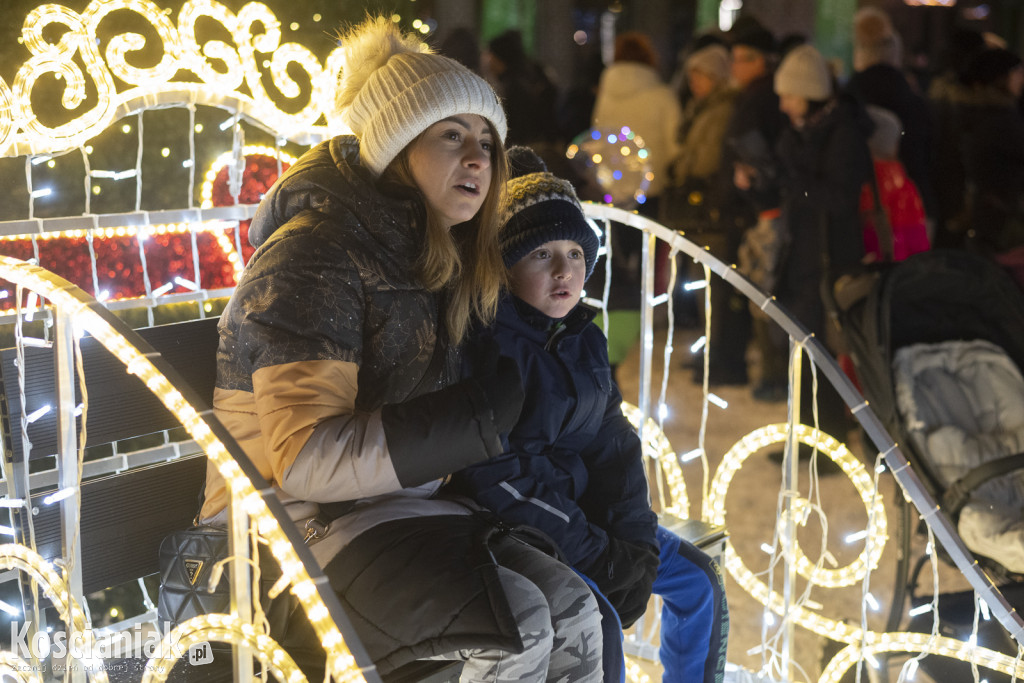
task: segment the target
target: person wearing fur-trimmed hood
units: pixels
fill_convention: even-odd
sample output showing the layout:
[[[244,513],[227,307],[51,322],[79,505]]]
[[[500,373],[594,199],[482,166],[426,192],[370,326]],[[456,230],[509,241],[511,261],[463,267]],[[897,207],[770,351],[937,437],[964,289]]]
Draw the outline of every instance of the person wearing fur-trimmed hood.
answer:
[[[517,540],[517,531],[498,527],[474,505],[435,496],[443,478],[458,469],[500,455],[499,434],[511,427],[520,412],[524,393],[515,363],[499,358],[474,378],[462,378],[459,345],[473,321],[493,318],[502,279],[496,211],[506,175],[504,111],[488,83],[453,60],[422,50],[418,38],[402,35],[388,18],[369,19],[343,38],[347,66],[341,76],[336,106],[355,136],[338,136],[313,148],[288,170],[262,201],[249,233],[256,250],[221,318],[214,411],[272,485],[298,527],[313,519],[331,521],[310,545],[368,654],[383,675],[421,657],[464,660],[463,681],[600,680],[601,636],[596,601],[578,577],[549,555]],[[288,623],[281,643],[310,670],[323,653],[303,617]],[[207,523],[223,522],[229,493],[215,468],[209,468],[203,517]]]

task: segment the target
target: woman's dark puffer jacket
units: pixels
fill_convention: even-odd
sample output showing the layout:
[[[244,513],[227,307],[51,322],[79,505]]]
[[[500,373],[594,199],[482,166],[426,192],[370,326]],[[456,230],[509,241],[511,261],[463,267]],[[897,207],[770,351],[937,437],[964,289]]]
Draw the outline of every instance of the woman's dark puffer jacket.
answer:
[[[294,164],[262,200],[249,234],[257,248],[221,318],[214,411],[273,487],[298,526],[322,511],[334,518],[327,535],[311,546],[371,657],[383,673],[416,658],[467,648],[502,647],[515,650],[523,647],[485,544],[492,529],[464,505],[434,497],[443,476],[501,452],[487,397],[472,380],[458,382],[460,357],[443,335],[443,294],[427,292],[415,281],[416,262],[423,245],[424,206],[416,192],[379,182],[360,166],[354,138],[340,137],[316,146]],[[222,522],[227,499],[223,480],[212,466],[208,471],[204,519]],[[446,590],[435,590],[441,576]]]

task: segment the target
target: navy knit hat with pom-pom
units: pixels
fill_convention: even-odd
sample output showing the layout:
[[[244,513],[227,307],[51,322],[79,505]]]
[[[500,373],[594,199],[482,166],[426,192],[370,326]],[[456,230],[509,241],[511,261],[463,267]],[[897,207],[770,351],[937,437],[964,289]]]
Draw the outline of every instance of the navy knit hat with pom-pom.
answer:
[[[569,239],[579,244],[584,253],[587,279],[592,274],[597,257],[600,239],[585,218],[575,191],[570,183],[549,173],[544,162],[528,147],[516,146],[507,150],[511,178],[507,182],[501,217],[502,228],[500,240],[505,266],[510,268],[526,255],[546,242]]]

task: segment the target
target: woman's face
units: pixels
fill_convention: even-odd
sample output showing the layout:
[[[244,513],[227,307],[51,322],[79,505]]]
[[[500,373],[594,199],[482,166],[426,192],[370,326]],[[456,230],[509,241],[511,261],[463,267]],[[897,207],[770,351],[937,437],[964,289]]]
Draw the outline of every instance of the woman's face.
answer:
[[[787,94],[781,94],[779,97],[779,109],[788,116],[794,127],[798,128],[802,127],[809,108],[809,100],[798,96]]]
[[[492,134],[488,122],[482,116],[466,114],[449,117],[432,125],[409,146],[408,159],[414,181],[433,211],[437,213],[449,227],[472,219],[480,209],[490,189],[491,177]]]
[[[764,54],[753,48],[740,45],[732,46],[731,75],[738,87],[742,89],[767,72],[767,64]]]
[[[714,90],[716,83],[713,79],[698,69],[690,69],[687,73],[689,88],[694,97],[699,100],[705,98]]]
[[[580,300],[586,272],[585,254],[579,244],[571,240],[557,240],[544,243],[519,260],[509,271],[509,286],[513,294],[550,318],[559,319],[565,317]]]

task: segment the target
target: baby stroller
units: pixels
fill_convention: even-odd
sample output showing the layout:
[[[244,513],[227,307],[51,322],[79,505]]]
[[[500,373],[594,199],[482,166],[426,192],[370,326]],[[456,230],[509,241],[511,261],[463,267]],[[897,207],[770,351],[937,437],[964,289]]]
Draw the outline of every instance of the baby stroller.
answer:
[[[1024,294],[1005,272],[983,256],[961,251],[930,251],[882,268],[867,296],[835,312],[866,398],[970,549],[1015,606],[1024,604],[1024,509],[1024,377]],[[930,600],[915,595],[918,575],[928,558],[923,556],[910,566],[911,506],[900,497],[900,566],[887,630],[898,630],[908,592],[912,605]],[[944,624],[964,633],[946,633],[967,640],[973,624],[973,594],[946,594],[939,599]],[[1017,646],[998,628],[996,633],[982,635],[987,646],[1014,654]],[[943,659],[941,681],[974,680],[968,664],[960,671]],[[908,630],[929,632],[931,612],[911,620]]]

